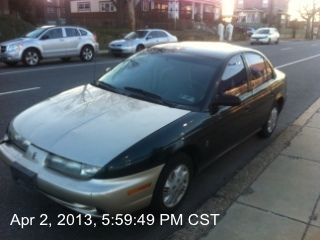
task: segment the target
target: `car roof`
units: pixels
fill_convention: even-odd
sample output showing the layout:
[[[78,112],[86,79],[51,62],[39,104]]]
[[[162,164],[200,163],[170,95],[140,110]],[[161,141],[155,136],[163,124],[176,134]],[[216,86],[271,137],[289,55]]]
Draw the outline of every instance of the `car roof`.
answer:
[[[227,43],[219,42],[205,42],[189,41],[187,42],[186,42],[169,43],[155,46],[154,48],[160,48],[177,52],[184,53],[192,54],[200,56],[216,58],[223,59],[227,58],[239,53],[251,51],[252,52],[258,52],[256,50],[235,45]]]
[[[153,29],[148,28],[146,29],[139,29],[136,31],[163,31],[168,32],[166,30],[160,29],[155,29],[157,28]]]

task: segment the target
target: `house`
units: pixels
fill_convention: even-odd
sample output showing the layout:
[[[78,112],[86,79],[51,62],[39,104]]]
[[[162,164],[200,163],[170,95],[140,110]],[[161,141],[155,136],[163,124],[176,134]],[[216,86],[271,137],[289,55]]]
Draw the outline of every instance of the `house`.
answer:
[[[181,22],[191,24],[195,22],[202,22],[208,24],[212,24],[220,18],[221,13],[220,0],[135,0],[136,17],[137,27],[143,27],[147,26],[152,27],[160,27],[169,29],[174,27]],[[126,25],[127,17],[127,10],[126,1],[100,0],[69,0],[70,4],[69,21],[74,24],[89,25],[98,25],[118,27]]]
[[[287,15],[288,10],[289,0],[235,0],[235,17],[237,25],[243,25],[257,27],[264,25],[274,25],[280,27],[286,25],[288,21],[288,13]]]
[[[8,0],[0,0],[0,15],[8,15],[9,13],[9,5]]]

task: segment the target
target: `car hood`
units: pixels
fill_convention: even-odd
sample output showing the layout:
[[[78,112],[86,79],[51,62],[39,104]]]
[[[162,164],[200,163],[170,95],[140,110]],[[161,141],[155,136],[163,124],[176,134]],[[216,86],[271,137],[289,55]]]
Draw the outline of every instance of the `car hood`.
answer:
[[[129,46],[141,41],[143,39],[117,39],[119,40],[115,40],[110,43],[110,45],[117,45],[126,46],[130,45]]]
[[[118,155],[147,136],[188,113],[190,111],[172,108],[165,106],[140,100],[111,92],[89,85],[85,85],[62,93],[30,108],[19,115],[13,120],[12,125],[16,132],[36,146],[55,154],[73,160],[98,166],[102,166],[106,164]]]
[[[7,46],[11,44],[17,44],[27,42],[31,41],[30,40],[29,38],[15,38],[17,39],[13,39],[5,42],[2,42],[1,45],[3,45]]]

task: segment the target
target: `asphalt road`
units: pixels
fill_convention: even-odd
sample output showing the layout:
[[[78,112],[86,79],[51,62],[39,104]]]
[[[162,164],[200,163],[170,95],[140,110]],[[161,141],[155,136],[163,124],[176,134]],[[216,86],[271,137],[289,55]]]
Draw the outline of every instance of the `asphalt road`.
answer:
[[[278,128],[272,138],[267,140],[262,140],[254,136],[249,139],[214,164],[194,179],[185,205],[181,206],[180,211],[190,213],[195,212],[200,205],[209,198],[239,170],[249,162],[256,154],[262,150],[282,131],[312,104],[320,95],[320,41],[283,41],[279,45],[263,46],[254,46],[270,58],[273,64],[278,67],[287,74],[288,84],[288,99],[279,120]],[[96,228],[81,226],[39,227],[38,221],[32,226],[21,229],[17,226],[10,226],[10,222],[14,214],[27,217],[38,217],[45,212],[53,222],[58,213],[72,213],[38,193],[29,191],[15,185],[12,180],[8,168],[0,161],[0,239],[79,239],[100,239],[104,238],[113,239],[164,239],[182,226],[172,226],[168,224],[162,227],[157,223],[152,226],[131,226],[125,227],[113,226],[109,227],[101,226]],[[65,90],[90,82],[103,73],[105,68],[113,65],[122,60],[100,55],[95,62],[85,64],[75,59],[67,64],[56,61],[48,61],[37,67],[31,68],[20,66],[10,68],[0,64],[0,135],[4,134],[6,127],[11,119],[20,112],[38,102]]]

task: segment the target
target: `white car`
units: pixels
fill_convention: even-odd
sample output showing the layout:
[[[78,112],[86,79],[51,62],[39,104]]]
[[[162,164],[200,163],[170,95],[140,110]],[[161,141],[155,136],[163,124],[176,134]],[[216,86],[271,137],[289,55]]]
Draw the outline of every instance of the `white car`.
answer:
[[[115,40],[109,43],[108,48],[113,55],[132,54],[140,51],[147,47],[151,47],[158,44],[171,43],[178,41],[177,37],[164,30],[160,29],[142,29],[128,34],[122,39]]]
[[[266,44],[270,44],[273,43],[277,44],[279,43],[280,35],[277,29],[275,28],[259,28],[251,35],[250,42],[251,45],[258,43]]]

